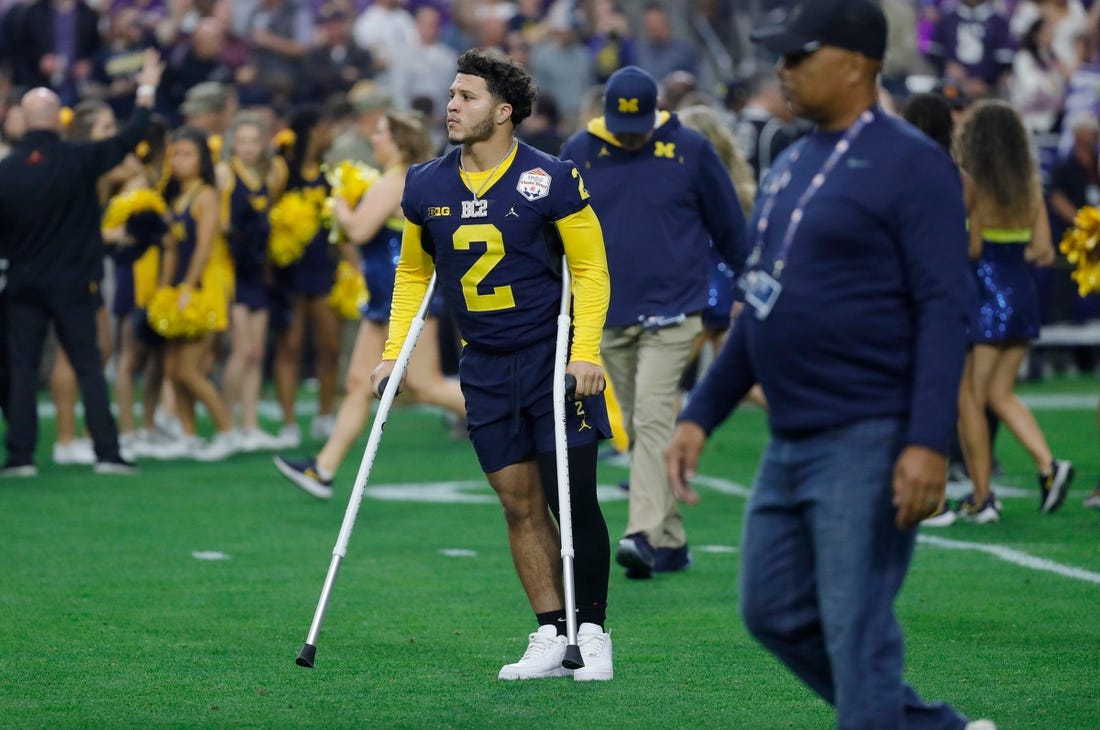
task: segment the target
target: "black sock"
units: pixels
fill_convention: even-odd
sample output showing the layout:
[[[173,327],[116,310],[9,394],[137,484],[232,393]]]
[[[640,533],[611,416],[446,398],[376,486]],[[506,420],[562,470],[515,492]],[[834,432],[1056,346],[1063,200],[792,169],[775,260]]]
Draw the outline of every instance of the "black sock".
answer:
[[[598,625],[601,629],[601,631],[605,631],[606,611],[607,604],[605,603],[594,603],[589,606],[582,605],[578,607],[578,626],[583,623],[590,623]]]
[[[566,616],[564,608],[558,610],[541,613],[536,613],[536,619],[539,626],[550,625],[555,625],[558,636],[565,636],[567,632],[566,629]]]

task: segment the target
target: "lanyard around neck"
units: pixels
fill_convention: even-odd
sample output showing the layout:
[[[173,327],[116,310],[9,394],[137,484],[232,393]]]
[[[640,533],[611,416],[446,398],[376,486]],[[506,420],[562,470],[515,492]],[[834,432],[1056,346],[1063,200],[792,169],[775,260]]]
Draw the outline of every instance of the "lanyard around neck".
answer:
[[[861,114],[836,144],[828,157],[799,198],[792,212],[782,240],[782,245],[772,268],[772,276],[778,280],[781,275],[798,229],[804,217],[806,208],[813,197],[824,185],[827,178],[851,147],[855,140],[868,124],[874,120],[875,112],[869,108]],[[746,264],[746,269],[751,269],[759,263],[764,247],[771,216],[778,196],[791,182],[791,170],[800,158],[804,146],[800,145],[793,150],[781,174],[774,174],[766,188],[756,228],[754,248]]]

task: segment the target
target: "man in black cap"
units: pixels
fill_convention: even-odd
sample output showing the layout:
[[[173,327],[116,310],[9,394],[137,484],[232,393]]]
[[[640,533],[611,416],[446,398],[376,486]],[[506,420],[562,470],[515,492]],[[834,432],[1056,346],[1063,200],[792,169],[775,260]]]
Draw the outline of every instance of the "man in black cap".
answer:
[[[594,208],[603,224],[611,283],[611,299],[601,346],[603,360],[617,395],[631,442],[630,501],[628,521],[615,555],[629,578],[650,578],[653,572],[670,573],[688,569],[691,559],[681,513],[664,473],[663,452],[674,427],[679,382],[702,326],[701,312],[708,304],[711,243],[735,272],[748,254],[744,219],[728,172],[705,137],[681,125],[675,114],[657,111],[658,84],[649,73],[634,65],[615,71],[606,84],[604,114],[571,138],[562,149],[561,158],[573,160],[581,168]]]
[[[728,416],[753,384],[759,381],[768,399],[771,438],[757,475],[744,526],[741,580],[741,611],[749,631],[811,689],[836,708],[838,728],[993,728],[989,720],[970,723],[947,704],[927,704],[903,682],[904,640],[892,608],[910,565],[919,520],[935,512],[946,489],[946,449],[956,421],[956,399],[966,344],[968,274],[966,220],[959,174],[946,153],[916,130],[877,107],[877,79],[886,44],[886,20],[872,0],[806,0],[753,34],[753,39],[780,57],[778,73],[792,112],[816,123],[817,128],[782,154],[763,183],[750,228],[754,248],[741,281],[747,306],[733,326],[730,338],[685,410],[667,452],[670,482],[683,499],[698,500],[690,484],[707,435]]]

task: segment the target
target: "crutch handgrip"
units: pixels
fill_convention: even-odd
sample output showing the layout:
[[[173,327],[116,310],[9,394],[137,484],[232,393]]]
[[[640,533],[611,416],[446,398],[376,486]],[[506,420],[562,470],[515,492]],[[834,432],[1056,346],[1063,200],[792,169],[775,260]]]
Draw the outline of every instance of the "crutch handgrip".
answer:
[[[384,393],[388,385],[391,376],[385,376],[380,382],[378,388],[378,395],[380,399]],[[401,389],[399,385],[395,395],[402,393]]]
[[[576,394],[577,382],[575,376],[567,373],[564,378],[565,386],[565,395],[566,399],[571,401],[576,399]]]

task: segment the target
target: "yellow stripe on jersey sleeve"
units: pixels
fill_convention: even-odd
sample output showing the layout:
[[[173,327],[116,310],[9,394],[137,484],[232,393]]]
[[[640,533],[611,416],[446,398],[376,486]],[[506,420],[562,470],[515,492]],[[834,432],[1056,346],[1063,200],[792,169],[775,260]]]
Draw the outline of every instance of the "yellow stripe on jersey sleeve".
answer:
[[[573,304],[573,324],[574,334],[570,359],[600,365],[600,343],[610,297],[610,284],[602,230],[598,219],[591,206],[586,206],[580,210],[555,222],[563,243],[572,280]]]
[[[435,266],[434,261],[423,248],[421,241],[421,227],[406,219],[403,231],[400,256],[396,268],[388,336],[383,355],[384,360],[395,360],[398,355],[426,292]]]

